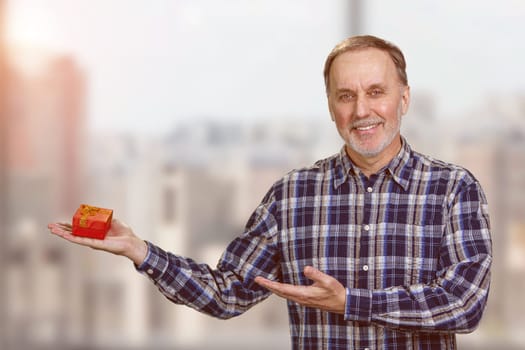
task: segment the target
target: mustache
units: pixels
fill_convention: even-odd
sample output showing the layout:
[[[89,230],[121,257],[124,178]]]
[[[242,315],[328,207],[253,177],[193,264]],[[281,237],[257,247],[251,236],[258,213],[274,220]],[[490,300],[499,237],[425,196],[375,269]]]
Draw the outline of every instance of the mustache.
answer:
[[[375,117],[370,117],[365,119],[361,119],[356,121],[351,124],[351,128],[358,128],[370,126],[376,124],[383,123],[384,121],[384,119],[378,116],[373,116]]]

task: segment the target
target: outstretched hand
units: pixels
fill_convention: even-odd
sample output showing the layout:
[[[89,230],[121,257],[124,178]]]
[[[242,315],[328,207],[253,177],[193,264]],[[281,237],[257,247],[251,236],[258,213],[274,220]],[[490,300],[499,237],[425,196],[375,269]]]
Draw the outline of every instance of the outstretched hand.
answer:
[[[308,286],[299,286],[272,281],[259,276],[255,278],[255,282],[281,297],[298,303],[305,306],[316,308],[326,311],[343,314],[345,313],[346,292],[345,287],[333,277],[323,273],[314,267],[308,266],[304,268],[304,275],[315,283]]]
[[[119,255],[125,256],[132,260],[136,265],[140,265],[144,260],[147,254],[147,247],[146,243],[135,235],[130,227],[117,219],[113,219],[111,227],[106,236],[103,240],[77,236],[72,234],[72,226],[68,223],[51,223],[47,225],[50,232],[70,242]]]

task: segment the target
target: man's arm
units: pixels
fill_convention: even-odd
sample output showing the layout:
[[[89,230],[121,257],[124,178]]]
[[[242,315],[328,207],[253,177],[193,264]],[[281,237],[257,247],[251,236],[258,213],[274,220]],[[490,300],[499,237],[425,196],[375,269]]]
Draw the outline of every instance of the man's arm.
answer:
[[[268,297],[271,293],[254,282],[255,277],[261,275],[273,280],[278,275],[279,259],[275,241],[277,230],[277,224],[269,208],[273,205],[269,194],[250,218],[244,233],[231,243],[223,255],[216,270],[205,264],[198,264],[194,260],[169,253],[156,246],[137,237],[129,227],[115,219],[105,239],[99,240],[71,235],[71,225],[66,223],[56,223],[48,226],[52,233],[74,243],[124,256],[133,261],[138,271],[146,275],[159,289],[163,295],[173,302],[185,305],[218,318],[229,318],[241,314],[252,306]]]
[[[223,319],[234,317],[244,312],[270,295],[269,291],[261,287],[254,282],[255,277],[261,275],[271,279],[276,279],[279,274],[279,255],[276,242],[278,229],[277,224],[270,209],[272,205],[271,200],[262,203],[255,211],[246,225],[245,232],[230,243],[220,259],[217,268],[213,269],[205,264],[199,264],[191,259],[181,257],[167,252],[149,243],[149,252],[143,264],[137,267],[139,271],[145,273],[157,286],[166,297],[176,303],[183,304],[212,316]]]
[[[367,323],[374,323],[392,328],[422,331],[469,332],[477,327],[486,303],[490,281],[490,269],[492,261],[491,243],[487,205],[483,192],[477,183],[472,183],[452,198],[442,244],[439,269],[436,274],[437,278],[429,284],[421,284],[393,287],[381,290],[374,290],[345,288],[335,279],[318,271],[310,275],[311,268],[305,269],[305,275],[315,282],[310,286],[295,286],[257,278],[256,282],[280,296],[306,306],[344,314],[346,320]]]

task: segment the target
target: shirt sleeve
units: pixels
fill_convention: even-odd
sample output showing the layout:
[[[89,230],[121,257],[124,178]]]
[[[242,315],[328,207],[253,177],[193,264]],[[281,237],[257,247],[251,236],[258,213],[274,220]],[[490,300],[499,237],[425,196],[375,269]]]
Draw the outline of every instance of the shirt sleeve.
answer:
[[[347,298],[345,316],[345,320],[379,324],[390,328],[434,332],[444,332],[467,333],[473,331],[478,325],[485,307],[488,295],[490,282],[490,269],[492,261],[492,246],[487,202],[479,183],[473,182],[449,196],[450,197],[445,210],[446,220],[440,254],[439,265],[435,280],[431,283],[394,287],[382,290],[370,290],[346,288]]]
[[[225,319],[239,315],[269,296],[269,292],[254,282],[255,276],[261,276],[272,279],[276,279],[279,273],[279,260],[276,247],[277,225],[272,212],[271,196],[267,195],[265,199],[252,215],[246,226],[244,233],[229,244],[215,269],[205,264],[200,264],[191,259],[176,255],[165,251],[148,241],[148,253],[143,263],[135,269],[144,274],[157,286],[162,294],[174,303],[186,305],[214,317]]]

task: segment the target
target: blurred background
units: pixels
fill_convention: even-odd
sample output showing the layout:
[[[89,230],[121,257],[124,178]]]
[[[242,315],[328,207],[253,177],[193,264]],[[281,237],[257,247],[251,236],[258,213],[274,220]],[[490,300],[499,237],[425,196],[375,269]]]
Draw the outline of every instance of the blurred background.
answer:
[[[495,256],[491,293],[484,319],[476,333],[457,337],[462,349],[524,349],[525,317],[525,160],[525,2],[518,0],[478,1],[282,0],[149,0],[0,0],[0,349],[290,349],[286,304],[274,296],[238,318],[221,322],[167,301],[147,279],[138,274],[126,259],[69,244],[47,233],[47,222],[70,219],[81,202],[115,209],[115,215],[132,226],[136,233],[166,249],[214,265],[228,242],[236,235],[273,182],[289,170],[337,153],[342,144],[327,111],[322,74],[325,57],[337,42],[350,35],[366,33],[381,36],[397,44],[405,52],[413,100],[409,114],[404,117],[403,133],[416,150],[469,168],[483,184],[490,205]]]

